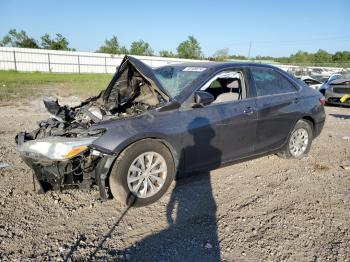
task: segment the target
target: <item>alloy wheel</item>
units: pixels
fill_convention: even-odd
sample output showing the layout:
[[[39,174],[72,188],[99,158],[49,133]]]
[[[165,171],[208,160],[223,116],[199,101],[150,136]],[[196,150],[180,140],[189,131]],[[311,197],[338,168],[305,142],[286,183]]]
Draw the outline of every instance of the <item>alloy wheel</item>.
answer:
[[[300,129],[296,129],[292,134],[289,143],[289,149],[291,154],[295,157],[297,157],[301,155],[306,151],[308,144],[309,140],[309,136],[307,130],[303,128],[298,128]]]
[[[155,152],[145,152],[134,159],[132,163],[129,168],[127,176],[127,184],[130,191],[135,195],[140,198],[147,198],[152,196],[159,192],[163,186],[166,180],[167,172],[167,165],[165,159],[159,154]]]

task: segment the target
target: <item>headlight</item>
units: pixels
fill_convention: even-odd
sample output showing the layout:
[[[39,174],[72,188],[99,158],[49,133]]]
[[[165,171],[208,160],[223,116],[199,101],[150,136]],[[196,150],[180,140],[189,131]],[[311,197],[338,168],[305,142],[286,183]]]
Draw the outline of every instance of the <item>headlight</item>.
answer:
[[[51,160],[63,160],[68,159],[77,155],[87,150],[89,145],[99,137],[74,138],[54,137],[48,137],[50,138],[39,139],[26,142],[19,146],[18,150],[21,154],[29,156],[38,157],[42,156],[47,158]]]

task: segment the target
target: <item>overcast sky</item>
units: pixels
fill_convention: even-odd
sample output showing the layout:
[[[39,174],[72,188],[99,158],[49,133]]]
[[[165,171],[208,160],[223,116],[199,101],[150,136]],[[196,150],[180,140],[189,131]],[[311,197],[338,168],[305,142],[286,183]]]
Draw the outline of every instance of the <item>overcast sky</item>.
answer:
[[[117,36],[121,44],[129,47],[132,41],[142,39],[150,43],[151,47],[157,52],[164,49],[175,51],[179,43],[186,39],[188,35],[193,35],[198,39],[205,55],[209,56],[219,49],[229,48],[231,54],[247,55],[250,41],[252,42],[251,56],[261,55],[286,56],[299,50],[314,52],[321,48],[331,52],[342,50],[350,51],[350,0],[319,1],[293,0],[288,1],[274,0],[216,1],[204,0],[198,1],[182,0],[116,1],[98,0],[94,1],[86,0],[59,0],[55,1],[41,0],[0,0],[0,39],[12,28],[25,30],[28,34],[38,39],[42,35],[46,33],[52,34],[61,33],[69,40],[71,46],[80,51],[95,51],[105,40],[113,35]]]

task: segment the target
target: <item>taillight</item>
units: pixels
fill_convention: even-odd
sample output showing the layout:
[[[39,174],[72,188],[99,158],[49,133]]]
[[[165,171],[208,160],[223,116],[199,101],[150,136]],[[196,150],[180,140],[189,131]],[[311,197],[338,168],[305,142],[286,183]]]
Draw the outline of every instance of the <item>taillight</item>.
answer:
[[[321,105],[325,105],[326,101],[325,97],[322,96],[319,100]]]

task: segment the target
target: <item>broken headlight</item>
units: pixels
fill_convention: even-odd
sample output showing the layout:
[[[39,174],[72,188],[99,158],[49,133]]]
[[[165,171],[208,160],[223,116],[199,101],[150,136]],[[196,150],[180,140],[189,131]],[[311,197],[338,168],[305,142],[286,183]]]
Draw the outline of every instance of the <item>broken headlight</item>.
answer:
[[[89,145],[99,137],[88,137],[76,138],[54,137],[50,137],[48,138],[39,139],[28,141],[24,143],[18,147],[18,151],[23,155],[30,157],[37,158],[43,157],[52,160],[66,160],[78,155],[87,150]]]

